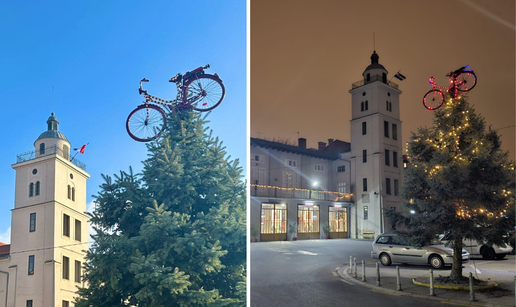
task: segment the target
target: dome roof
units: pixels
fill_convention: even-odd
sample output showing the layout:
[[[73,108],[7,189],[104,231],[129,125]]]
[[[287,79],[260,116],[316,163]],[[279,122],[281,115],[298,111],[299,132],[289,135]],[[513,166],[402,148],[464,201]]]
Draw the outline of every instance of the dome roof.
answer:
[[[364,72],[374,69],[381,69],[387,71],[383,65],[379,64],[379,57],[375,50],[371,56],[371,64],[366,68]]]
[[[48,119],[47,122],[48,130],[44,132],[40,135],[36,141],[37,141],[44,138],[55,138],[62,139],[66,141],[68,141],[64,134],[58,131],[58,126],[59,122],[55,116],[54,117],[54,113],[51,113],[51,115]]]

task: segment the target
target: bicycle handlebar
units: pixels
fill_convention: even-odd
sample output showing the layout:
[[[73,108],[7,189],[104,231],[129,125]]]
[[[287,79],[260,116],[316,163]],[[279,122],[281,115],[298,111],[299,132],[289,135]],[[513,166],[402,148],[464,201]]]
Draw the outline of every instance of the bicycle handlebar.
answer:
[[[140,82],[139,93],[140,95],[143,94],[147,95],[147,91],[145,90],[143,90],[142,83],[145,82],[149,82],[149,80],[145,78],[143,78]]]

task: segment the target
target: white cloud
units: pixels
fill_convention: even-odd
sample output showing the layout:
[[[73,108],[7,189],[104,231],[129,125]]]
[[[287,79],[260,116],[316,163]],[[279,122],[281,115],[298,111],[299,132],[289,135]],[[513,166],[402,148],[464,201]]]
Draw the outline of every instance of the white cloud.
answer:
[[[10,226],[4,231],[0,231],[0,242],[7,244],[10,244],[11,227]]]

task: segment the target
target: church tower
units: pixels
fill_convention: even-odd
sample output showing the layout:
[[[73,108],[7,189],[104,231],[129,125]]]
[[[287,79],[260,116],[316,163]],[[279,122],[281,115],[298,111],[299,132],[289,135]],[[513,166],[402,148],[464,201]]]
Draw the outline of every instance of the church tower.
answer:
[[[353,83],[350,92],[352,96],[351,143],[351,157],[355,165],[355,214],[352,218],[352,238],[359,238],[370,237],[390,230],[392,226],[389,220],[385,218],[387,210],[401,210],[399,193],[402,177],[402,145],[399,96],[402,92],[398,89],[398,85],[388,80],[388,71],[379,62],[379,55],[374,51],[371,57],[371,63],[362,74],[362,80]]]
[[[34,151],[18,155],[17,162],[11,166],[16,171],[15,204],[12,214],[9,274],[9,285],[8,306],[20,307],[33,306],[72,306],[77,290],[77,286],[82,286],[82,268],[88,247],[88,218],[86,214],[86,181],[90,176],[85,170],[85,165],[70,156],[70,142],[58,129],[59,122],[53,112],[47,121],[47,130],[40,135],[34,143]]]

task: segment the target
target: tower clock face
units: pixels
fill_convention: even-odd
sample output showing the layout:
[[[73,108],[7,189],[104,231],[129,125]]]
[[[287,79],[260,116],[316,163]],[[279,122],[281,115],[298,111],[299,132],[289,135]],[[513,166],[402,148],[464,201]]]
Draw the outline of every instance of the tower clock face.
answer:
[[[33,169],[32,172],[32,174],[35,174],[33,175],[37,174],[37,169]]]

